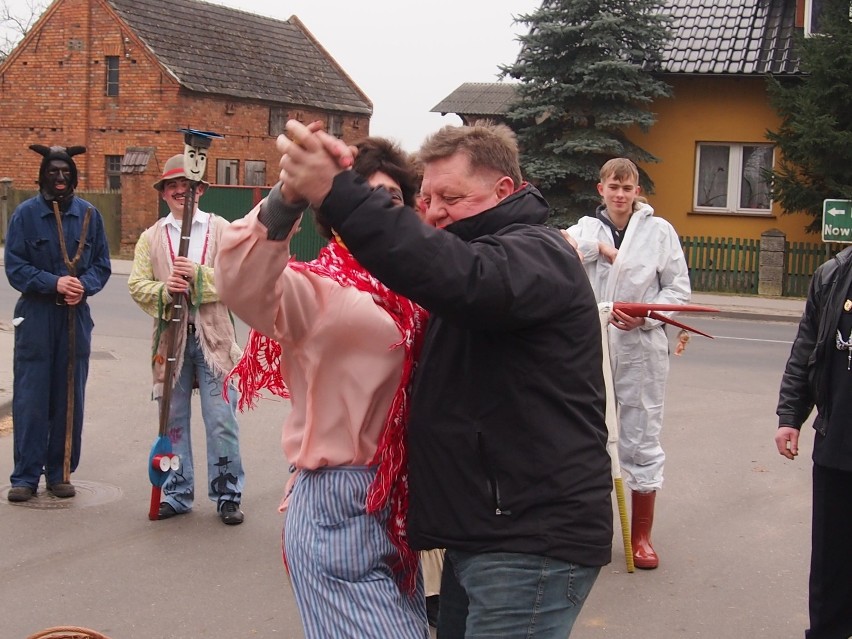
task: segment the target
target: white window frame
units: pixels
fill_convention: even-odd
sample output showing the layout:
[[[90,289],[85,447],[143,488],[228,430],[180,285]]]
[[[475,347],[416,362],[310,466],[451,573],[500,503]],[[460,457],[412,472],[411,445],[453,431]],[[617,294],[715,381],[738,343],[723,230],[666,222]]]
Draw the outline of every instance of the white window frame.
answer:
[[[819,19],[819,15],[815,16],[814,13],[813,6],[814,0],[804,0],[805,7],[804,8],[804,31],[805,37],[820,34],[816,27],[815,21]],[[821,7],[821,3],[825,0],[820,0],[820,9]]]
[[[774,166],[775,158],[774,146],[770,144],[745,142],[741,143],[719,142],[700,142],[696,144],[695,157],[695,171],[693,201],[693,211],[701,213],[726,214],[760,216],[771,216],[773,203],[770,198],[768,208],[749,208],[740,206],[744,147],[772,147],[772,157],[771,166]],[[709,206],[700,204],[699,194],[701,186],[701,149],[706,146],[728,147],[728,167],[726,179],[726,189],[727,201],[724,206]]]

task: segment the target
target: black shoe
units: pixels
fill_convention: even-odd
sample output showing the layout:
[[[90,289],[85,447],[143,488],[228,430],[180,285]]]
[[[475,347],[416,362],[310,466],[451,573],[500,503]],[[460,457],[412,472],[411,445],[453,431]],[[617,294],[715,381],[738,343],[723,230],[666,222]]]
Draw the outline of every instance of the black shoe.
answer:
[[[220,508],[220,517],[223,523],[227,525],[237,525],[243,523],[244,519],[244,513],[239,509],[239,504],[233,501],[225,501]]]
[[[167,519],[179,515],[185,514],[188,511],[176,511],[174,507],[167,502],[161,502],[159,506],[158,515],[158,520]]]
[[[32,488],[28,486],[15,486],[9,489],[7,496],[8,502],[24,502],[28,501],[36,495],[36,491]]]
[[[47,484],[47,491],[53,494],[55,497],[63,499],[74,497],[76,494],[76,489],[70,482],[60,482],[55,484]]]

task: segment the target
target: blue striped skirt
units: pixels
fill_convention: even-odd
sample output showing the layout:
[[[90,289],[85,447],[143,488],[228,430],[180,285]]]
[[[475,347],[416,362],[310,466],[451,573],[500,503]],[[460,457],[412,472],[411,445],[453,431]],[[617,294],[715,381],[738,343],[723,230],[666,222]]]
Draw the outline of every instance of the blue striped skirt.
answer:
[[[429,633],[425,609],[422,576],[418,574],[416,594],[410,596],[401,590],[392,569],[399,555],[386,533],[387,509],[375,514],[367,514],[365,508],[367,490],[375,476],[375,467],[348,466],[311,470],[300,470],[291,494],[284,526],[284,549],[297,604],[302,620],[306,639],[334,639],[338,638],[369,639],[428,639]]]

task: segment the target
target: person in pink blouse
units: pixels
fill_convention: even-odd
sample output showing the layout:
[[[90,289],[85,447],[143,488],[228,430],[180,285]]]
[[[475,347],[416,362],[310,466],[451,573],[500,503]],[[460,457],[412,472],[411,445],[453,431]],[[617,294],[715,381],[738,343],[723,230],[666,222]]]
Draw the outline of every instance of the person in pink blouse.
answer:
[[[317,226],[330,241],[315,261],[303,262],[290,253],[290,244],[306,204],[285,204],[279,182],[255,210],[229,227],[222,240],[215,276],[219,292],[230,309],[253,329],[244,358],[234,370],[244,402],[257,398],[261,386],[291,399],[291,409],[283,426],[282,451],[295,472],[288,486],[283,542],[284,553],[307,639],[337,636],[424,638],[429,637],[418,557],[406,542],[407,474],[405,431],[409,387],[428,315],[421,308],[381,284],[360,265],[319,216]],[[353,169],[376,191],[380,191],[387,209],[415,203],[415,174],[407,155],[387,139],[369,138],[359,145]]]

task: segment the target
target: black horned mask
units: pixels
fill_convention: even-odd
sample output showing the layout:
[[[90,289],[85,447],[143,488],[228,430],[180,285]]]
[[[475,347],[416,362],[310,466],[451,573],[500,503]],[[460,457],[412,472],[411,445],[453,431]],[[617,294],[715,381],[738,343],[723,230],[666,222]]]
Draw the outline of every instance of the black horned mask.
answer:
[[[82,146],[65,147],[56,145],[48,147],[40,144],[32,144],[29,148],[43,156],[39,171],[38,182],[40,190],[47,199],[56,200],[65,199],[75,192],[78,182],[78,173],[76,165],[71,157],[85,152],[86,148]],[[62,188],[56,182],[64,182],[64,177],[57,180],[48,178],[48,171],[54,161],[67,163],[70,173],[67,179],[67,188]]]

